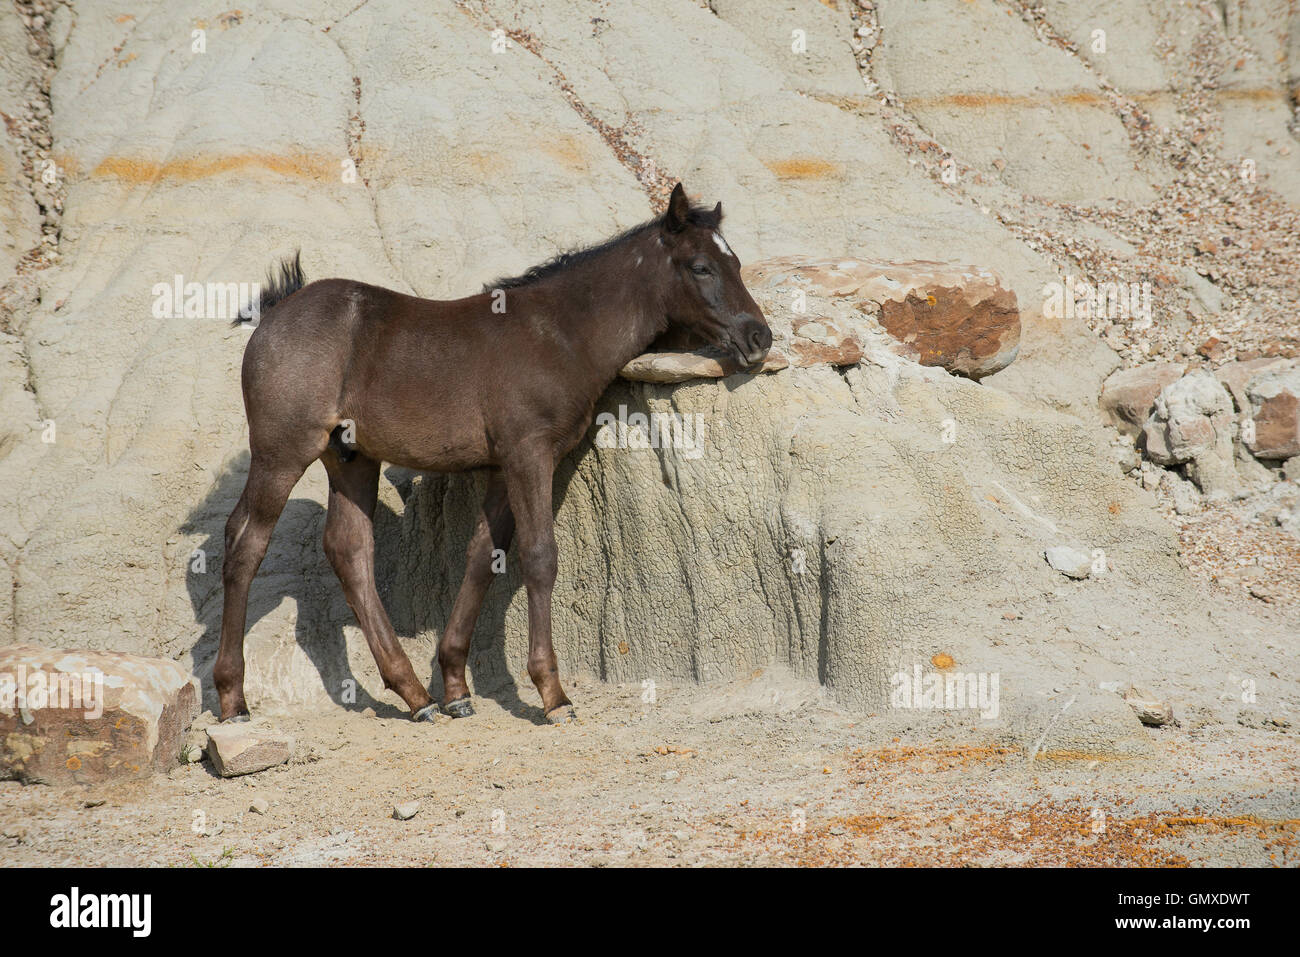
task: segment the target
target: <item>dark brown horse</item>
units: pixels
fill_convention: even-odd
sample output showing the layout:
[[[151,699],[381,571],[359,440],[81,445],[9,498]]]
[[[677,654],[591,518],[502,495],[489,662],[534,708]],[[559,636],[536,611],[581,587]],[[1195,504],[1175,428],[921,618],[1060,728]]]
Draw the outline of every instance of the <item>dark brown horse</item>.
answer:
[[[320,458],[329,474],[329,498],[323,546],[376,660],[386,687],[400,695],[416,720],[431,718],[437,709],[400,646],[375,588],[373,522],[381,462],[427,471],[490,470],[487,491],[470,545],[465,576],[438,649],[446,712],[457,717],[473,714],[465,673],[470,637],[490,580],[493,549],[507,550],[516,532],[529,610],[528,670],[550,721],[571,719],[573,709],[559,681],[551,633],[551,593],[558,569],[552,510],[552,477],[558,461],[579,442],[591,423],[595,403],[625,364],[671,327],[727,349],[739,369],[761,363],[773,340],[762,314],[741,281],[739,261],[718,232],[722,210],[692,207],[679,183],[664,215],[600,245],[558,257],[519,276],[489,285],[482,294],[452,301],[427,300],[344,279],[305,283],[297,258],[283,265],[259,300],[261,318],[246,347],[241,374],[251,454],[247,484],[225,527],[223,630],[213,672],[223,720],[245,716],[243,641],[248,591],[289,494],[310,463]]]

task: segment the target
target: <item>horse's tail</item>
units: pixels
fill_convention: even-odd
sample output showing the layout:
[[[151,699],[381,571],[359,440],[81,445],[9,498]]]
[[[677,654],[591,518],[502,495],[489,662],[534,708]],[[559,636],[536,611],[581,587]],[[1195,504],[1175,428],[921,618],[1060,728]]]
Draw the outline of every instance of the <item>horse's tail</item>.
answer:
[[[286,258],[280,262],[278,272],[274,265],[269,269],[266,282],[255,294],[255,298],[244,306],[231,324],[235,326],[251,321],[255,324],[264,315],[277,304],[286,299],[306,284],[300,260],[300,250],[296,250],[292,259]]]

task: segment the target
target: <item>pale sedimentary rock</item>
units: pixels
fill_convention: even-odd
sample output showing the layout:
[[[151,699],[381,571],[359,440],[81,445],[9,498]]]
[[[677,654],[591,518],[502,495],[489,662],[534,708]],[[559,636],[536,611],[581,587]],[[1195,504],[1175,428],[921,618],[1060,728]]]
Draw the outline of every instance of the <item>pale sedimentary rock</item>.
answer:
[[[181,662],[112,652],[49,649],[28,643],[0,647],[0,776],[50,784],[90,783],[149,774],[178,764],[182,736],[199,710],[200,692],[198,681]]]

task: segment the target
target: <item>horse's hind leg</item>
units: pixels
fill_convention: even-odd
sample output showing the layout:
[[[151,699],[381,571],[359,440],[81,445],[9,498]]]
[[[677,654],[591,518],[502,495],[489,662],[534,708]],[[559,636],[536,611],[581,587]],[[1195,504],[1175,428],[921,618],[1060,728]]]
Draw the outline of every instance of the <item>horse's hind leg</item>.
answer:
[[[500,470],[492,471],[475,531],[467,550],[466,572],[438,650],[438,659],[444,682],[443,710],[456,718],[474,714],[465,677],[465,668],[472,632],[480,613],[486,592],[497,569],[495,551],[508,551],[514,529],[514,520],[508,502],[504,480]]]
[[[432,715],[431,698],[425,686],[418,681],[407,656],[401,647],[377,592],[374,576],[373,514],[376,506],[380,464],[375,460],[359,455],[344,464],[332,449],[321,458],[329,475],[330,492],[324,536],[324,549],[343,587],[347,601],[354,613],[378,665],[385,687],[395,691],[404,701],[416,719]]]
[[[250,462],[248,478],[243,492],[226,525],[223,565],[223,586],[224,598],[220,644],[213,671],[214,683],[218,692],[222,721],[247,715],[243,684],[244,674],[244,638],[249,587],[266,553],[273,529],[293,488],[306,467],[290,467],[255,457]]]
[[[554,536],[553,501],[552,487],[555,458],[551,447],[543,441],[517,445],[515,456],[505,469],[509,500],[516,522],[522,571],[528,598],[529,636],[528,671],[540,695],[546,718],[556,724],[573,719],[573,708],[560,682],[557,661],[552,642],[551,608],[553,587],[557,576],[557,550]]]

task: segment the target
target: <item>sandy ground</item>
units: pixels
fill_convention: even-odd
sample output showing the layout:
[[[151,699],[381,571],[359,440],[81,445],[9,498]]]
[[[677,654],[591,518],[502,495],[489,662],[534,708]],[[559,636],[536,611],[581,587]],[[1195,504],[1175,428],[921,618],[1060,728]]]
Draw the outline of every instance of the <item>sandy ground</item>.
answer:
[[[1300,860],[1300,742],[1290,728],[1219,726],[1153,728],[1154,757],[1106,760],[1086,755],[1031,761],[1017,748],[882,736],[873,718],[830,706],[815,686],[768,671],[726,685],[657,689],[655,703],[642,702],[642,688],[576,680],[570,693],[582,706],[578,724],[547,726],[536,709],[480,697],[475,718],[416,726],[403,718],[343,712],[273,719],[299,742],[294,762],[259,774],[223,781],[206,762],[179,767],[164,777],[109,786],[58,788],[0,783],[0,848],[6,865],[300,866],[305,865],[951,865],[1296,865]],[[413,819],[394,819],[394,804],[420,802]],[[249,809],[258,797],[269,804],[264,814]]]

